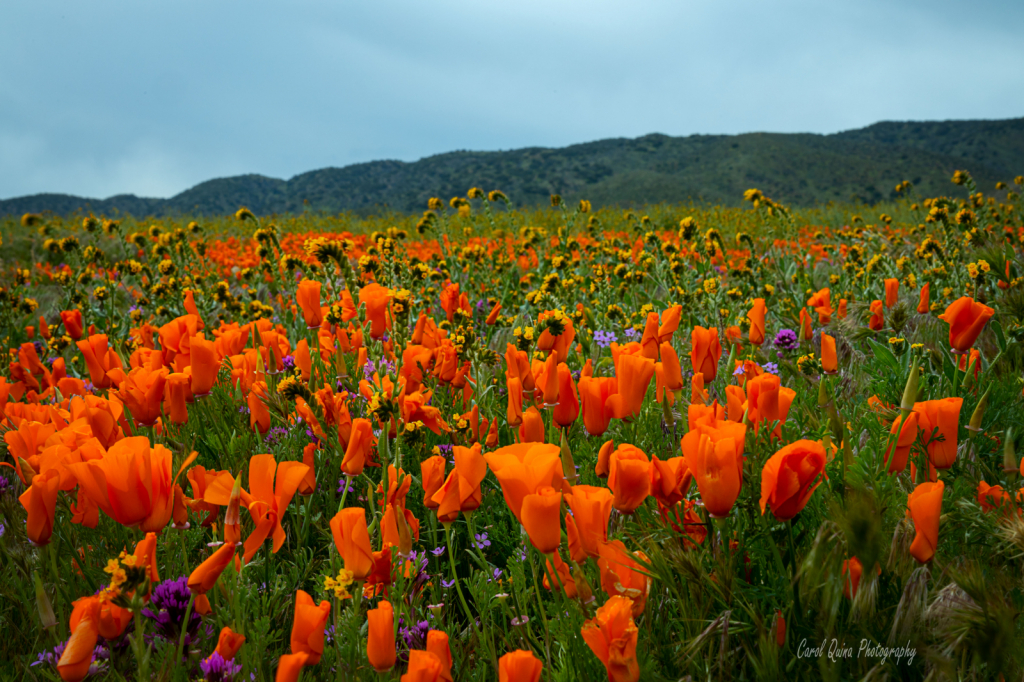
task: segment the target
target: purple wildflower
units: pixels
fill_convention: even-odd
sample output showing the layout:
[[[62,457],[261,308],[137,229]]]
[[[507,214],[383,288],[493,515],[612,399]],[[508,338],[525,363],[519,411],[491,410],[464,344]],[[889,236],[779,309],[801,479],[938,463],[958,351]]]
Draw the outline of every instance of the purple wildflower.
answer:
[[[448,589],[454,586],[455,584],[455,580],[453,579],[449,581],[442,578],[441,584],[444,589]]]
[[[779,368],[777,363],[772,362],[768,362],[763,365],[762,369],[767,373],[775,375],[779,375]]]
[[[443,555],[446,550],[446,546],[439,546],[439,547],[432,549],[431,552],[435,557],[439,557]]]
[[[224,682],[233,678],[235,674],[242,670],[242,665],[231,660],[225,660],[216,650],[209,658],[203,659],[200,663],[200,668],[204,676],[205,682]]]
[[[784,350],[793,350],[799,346],[799,341],[796,333],[789,329],[783,329],[779,331],[774,340],[775,347]]]
[[[491,543],[488,539],[488,535],[485,531],[484,533],[476,534],[473,544],[477,549],[482,550],[491,545]]]
[[[180,634],[191,594],[187,586],[188,576],[181,576],[180,578],[163,581],[155,587],[149,605],[143,609],[142,614],[155,622],[155,634],[165,639],[176,641]],[[187,634],[185,639],[186,645],[190,642],[201,622],[201,616],[193,610],[186,626]]]
[[[600,348],[606,348],[616,341],[616,336],[613,332],[601,330],[594,331],[594,340]]]

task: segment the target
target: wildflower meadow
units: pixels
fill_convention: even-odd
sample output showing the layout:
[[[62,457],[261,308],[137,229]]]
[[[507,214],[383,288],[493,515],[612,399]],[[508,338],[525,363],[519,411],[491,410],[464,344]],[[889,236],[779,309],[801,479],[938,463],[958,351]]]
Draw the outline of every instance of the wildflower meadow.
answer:
[[[0,223],[0,339],[8,357],[0,370],[0,679],[50,680],[515,682],[850,679],[1012,680],[1024,676],[1024,468],[1017,453],[1024,433],[1024,177],[983,189],[959,170],[944,197],[922,197],[905,181],[890,204],[790,209],[752,188],[741,206],[661,205],[624,210],[551,196],[551,206],[518,209],[500,189],[429,201],[420,214],[258,216],[244,208],[224,218],[28,215]]]

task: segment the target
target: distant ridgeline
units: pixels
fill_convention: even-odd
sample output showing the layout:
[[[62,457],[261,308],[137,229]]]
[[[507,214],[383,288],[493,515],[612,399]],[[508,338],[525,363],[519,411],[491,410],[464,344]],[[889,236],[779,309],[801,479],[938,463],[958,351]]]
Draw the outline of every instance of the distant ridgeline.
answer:
[[[634,139],[610,139],[555,149],[533,148],[495,152],[454,151],[413,162],[381,161],[310,171],[286,181],[253,174],[207,181],[166,200],[120,195],[101,200],[58,194],[39,194],[0,201],[0,216],[47,212],[64,215],[77,213],[151,215],[224,215],[244,205],[259,215],[311,211],[372,213],[386,208],[403,212],[423,211],[429,198],[463,195],[470,186],[501,189],[521,205],[543,204],[556,192],[569,200],[589,199],[595,206],[697,201],[729,205],[740,204],[744,190],[755,186],[785,205],[806,206],[835,202],[875,203],[895,197],[894,186],[906,178],[924,195],[952,194],[956,188],[948,181],[955,169],[969,170],[983,191],[990,192],[997,180],[1007,181],[1024,172],[1024,118],[994,121],[882,122],[860,129],[828,135],[761,133],[672,137],[655,133]]]

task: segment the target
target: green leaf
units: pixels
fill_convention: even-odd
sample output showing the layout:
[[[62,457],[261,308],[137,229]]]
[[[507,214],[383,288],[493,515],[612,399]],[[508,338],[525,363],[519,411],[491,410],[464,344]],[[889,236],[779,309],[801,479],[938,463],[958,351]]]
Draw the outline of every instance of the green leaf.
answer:
[[[951,387],[954,385],[956,368],[952,362],[948,353],[943,353],[943,373],[949,382]]]
[[[997,320],[993,319],[990,323],[995,334],[1000,352],[1005,352],[1006,348],[1006,341],[1001,326]]]
[[[898,360],[889,348],[878,343],[871,339],[868,339],[868,343],[872,348],[875,358],[887,365],[893,372],[900,372],[901,366]]]

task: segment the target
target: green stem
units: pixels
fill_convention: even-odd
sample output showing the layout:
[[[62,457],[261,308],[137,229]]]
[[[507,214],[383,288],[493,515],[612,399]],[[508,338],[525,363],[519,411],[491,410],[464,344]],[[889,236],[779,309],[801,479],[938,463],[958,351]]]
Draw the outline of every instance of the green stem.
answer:
[[[184,642],[187,632],[188,621],[189,621],[194,603],[195,598],[193,593],[190,597],[182,623],[176,652],[175,665],[179,665],[181,661]]]
[[[788,543],[790,548],[792,576],[792,586],[794,602],[794,622],[798,623],[802,613],[798,586],[797,573],[797,558],[792,526],[792,521],[791,519],[786,522],[788,533]]]
[[[541,584],[538,578],[536,566],[531,554],[530,562],[531,570],[534,582],[534,589],[537,600],[539,610],[543,623],[545,635],[545,648],[546,670],[553,670],[551,660],[550,645],[551,637],[545,610],[543,604],[540,591]],[[531,551],[535,551],[531,546]]]
[[[452,579],[453,579],[460,602],[469,621],[481,644],[484,642],[480,629],[470,611],[464,596],[456,570],[456,564],[453,549],[452,523],[444,523],[445,527],[447,540],[447,549],[451,566]],[[498,671],[498,664],[493,651],[490,652],[493,666],[496,672]]]

